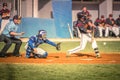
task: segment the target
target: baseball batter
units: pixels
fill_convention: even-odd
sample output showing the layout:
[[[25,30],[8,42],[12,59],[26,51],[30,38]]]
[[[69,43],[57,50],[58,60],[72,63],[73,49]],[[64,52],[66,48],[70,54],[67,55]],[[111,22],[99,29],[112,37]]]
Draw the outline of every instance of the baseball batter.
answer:
[[[38,35],[32,36],[30,37],[28,42],[27,43],[25,47],[26,49],[26,58],[30,58],[31,52],[33,54],[34,58],[46,58],[48,55],[48,53],[44,50],[40,48],[38,48],[39,45],[45,43],[49,44],[55,47],[56,47],[57,50],[60,50],[60,43],[55,44],[55,43],[51,41],[46,38],[46,34],[47,34],[45,30],[39,30],[38,33]]]
[[[93,30],[95,26],[93,25],[91,19],[90,20],[91,16],[92,15],[88,15],[86,20],[85,21],[84,16],[81,15],[80,17],[79,24],[83,24],[80,26],[79,25],[79,29],[81,33],[81,39],[80,46],[77,47],[73,49],[69,50],[68,51],[67,56],[70,56],[72,54],[85,49],[87,42],[91,42],[92,44],[92,48],[94,49],[96,56],[96,58],[99,58],[100,56],[97,44],[95,38],[94,40],[94,35],[93,37],[91,33],[92,33],[95,31]]]

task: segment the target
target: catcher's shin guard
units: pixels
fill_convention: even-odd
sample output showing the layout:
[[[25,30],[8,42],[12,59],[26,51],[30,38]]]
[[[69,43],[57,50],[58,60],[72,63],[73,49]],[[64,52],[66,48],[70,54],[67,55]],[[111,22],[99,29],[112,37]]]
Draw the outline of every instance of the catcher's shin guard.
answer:
[[[26,58],[30,58],[30,54],[32,54],[30,52],[26,52]]]
[[[42,58],[47,58],[48,54],[46,51],[45,53],[41,54],[36,54],[35,57]]]

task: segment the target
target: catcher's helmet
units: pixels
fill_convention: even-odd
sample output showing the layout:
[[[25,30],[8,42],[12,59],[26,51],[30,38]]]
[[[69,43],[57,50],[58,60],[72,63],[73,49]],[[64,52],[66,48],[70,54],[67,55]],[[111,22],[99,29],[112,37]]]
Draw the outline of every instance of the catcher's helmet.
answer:
[[[39,30],[38,33],[38,37],[45,38],[46,38],[46,36],[47,32],[44,30]]]

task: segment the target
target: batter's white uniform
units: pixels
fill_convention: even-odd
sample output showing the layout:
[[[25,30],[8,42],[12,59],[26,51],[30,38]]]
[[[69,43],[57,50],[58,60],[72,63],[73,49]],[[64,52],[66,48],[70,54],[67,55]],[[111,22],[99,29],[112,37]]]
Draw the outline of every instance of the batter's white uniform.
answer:
[[[89,33],[85,34],[86,33],[81,33],[81,38],[80,45],[73,49],[67,51],[71,54],[74,53],[75,53],[79,51],[84,50],[87,44],[87,42],[91,42],[92,44],[92,48],[94,49],[98,47],[95,39],[91,37],[93,36]]]
[[[87,44],[87,42],[91,42],[92,43],[92,47],[94,50],[96,54],[96,57],[100,57],[99,54],[98,47],[96,41],[91,34],[92,33],[88,33],[88,30],[91,31],[93,30],[93,27],[90,27],[89,22],[92,23],[90,19],[89,19],[85,21],[85,23],[81,21],[80,23],[83,23],[84,25],[79,27],[79,29],[81,33],[81,38],[80,45],[75,48],[74,48],[70,50],[68,50],[68,54],[72,54],[85,49],[85,48]],[[88,27],[86,29],[85,26],[87,23]]]

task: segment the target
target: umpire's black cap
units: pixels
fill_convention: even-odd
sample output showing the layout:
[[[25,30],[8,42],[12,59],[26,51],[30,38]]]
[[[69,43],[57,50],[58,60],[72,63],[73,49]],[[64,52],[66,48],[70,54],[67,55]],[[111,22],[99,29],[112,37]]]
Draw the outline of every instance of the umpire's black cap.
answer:
[[[21,20],[22,17],[18,15],[16,15],[13,17],[13,21],[14,19]]]
[[[3,3],[3,7],[8,5],[7,4],[7,3]]]

